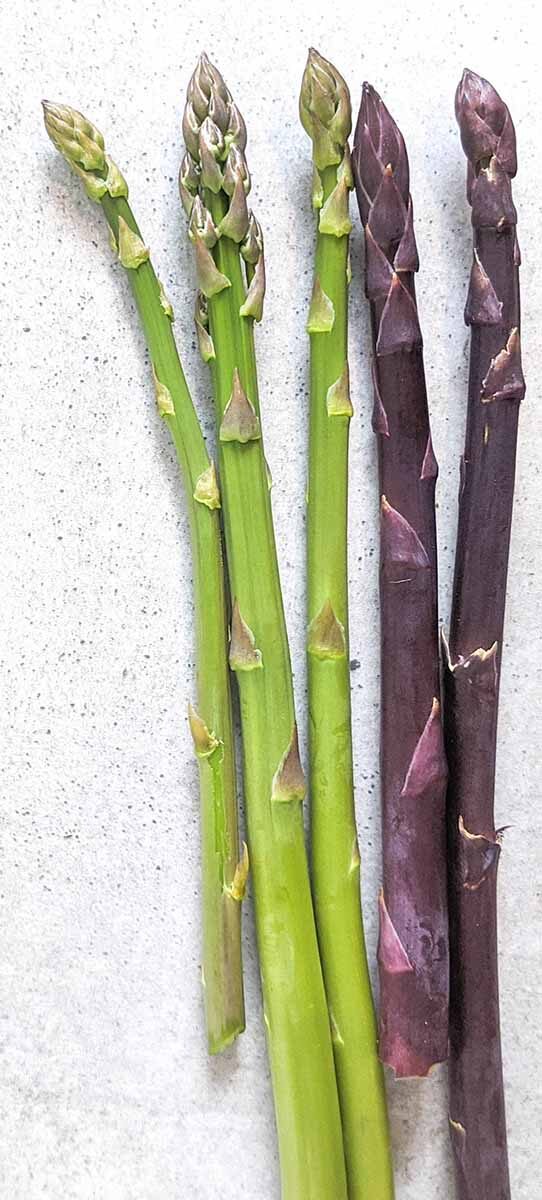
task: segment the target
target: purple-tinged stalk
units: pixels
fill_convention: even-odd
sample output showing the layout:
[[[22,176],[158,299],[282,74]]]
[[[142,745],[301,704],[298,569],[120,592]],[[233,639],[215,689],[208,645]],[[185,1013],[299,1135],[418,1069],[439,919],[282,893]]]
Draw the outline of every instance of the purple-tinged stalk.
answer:
[[[499,1018],[496,909],[496,882],[501,840],[493,821],[498,700],[519,407],[525,391],[520,359],[519,254],[510,179],[516,174],[515,132],[508,109],[489,82],[466,70],[456,93],[456,114],[468,163],[468,198],[472,208],[474,255],[464,320],[472,329],[465,452],[461,463],[458,529],[452,611],[445,680],[445,736],[450,768],[448,799],[450,940],[451,958],[450,1033],[450,1125],[459,1200],[510,1200]]]
[[[373,424],[378,443],[381,535],[380,548],[381,650],[381,776],[383,823],[383,887],[380,897],[380,933],[378,951],[380,983],[380,1057],[400,1077],[426,1075],[432,1066],[446,1058],[448,1037],[448,928],[447,924],[445,799],[447,772],[441,723],[437,607],[437,566],[434,494],[438,470],[431,442],[420,330],[413,275],[418,270],[407,153],[401,133],[375,90],[365,83],[354,142],[353,165],[359,207],[365,230],[366,262],[366,293],[370,303],[374,353],[373,364],[374,401]]]

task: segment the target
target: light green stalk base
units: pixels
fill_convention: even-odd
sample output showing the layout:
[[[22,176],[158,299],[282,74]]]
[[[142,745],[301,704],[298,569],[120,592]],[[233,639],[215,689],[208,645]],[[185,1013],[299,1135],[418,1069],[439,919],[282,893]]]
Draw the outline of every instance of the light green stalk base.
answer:
[[[341,1110],[350,1200],[390,1200],[394,1193],[383,1072],[377,1056],[377,1032],[365,946],[360,900],[360,863],[355,823],[351,729],[347,581],[347,501],[349,414],[347,359],[347,301],[348,237],[317,232],[315,284],[308,329],[331,327],[324,332],[311,332],[311,385],[308,514],[308,660],[310,737],[312,878],[318,935],[331,1022]],[[324,205],[337,185],[337,168],[331,165],[321,172]]]
[[[318,951],[305,848],[302,811],[303,780],[296,759],[295,720],[289,654],[276,555],[267,473],[260,436],[243,444],[238,441],[220,441],[220,468],[227,553],[232,597],[262,656],[258,666],[252,650],[252,670],[237,666],[243,736],[245,795],[266,1030],[271,1066],[279,1144],[283,1200],[345,1200],[346,1187],[341,1128],[327,1010]],[[252,319],[238,316],[246,294],[238,246],[224,235],[213,252],[219,269],[232,283],[209,300],[210,330],[216,354],[212,371],[219,428],[230,397],[235,369],[254,410],[259,413]],[[224,195],[204,197],[216,225],[227,210]],[[295,747],[285,770],[280,770],[291,744]]]

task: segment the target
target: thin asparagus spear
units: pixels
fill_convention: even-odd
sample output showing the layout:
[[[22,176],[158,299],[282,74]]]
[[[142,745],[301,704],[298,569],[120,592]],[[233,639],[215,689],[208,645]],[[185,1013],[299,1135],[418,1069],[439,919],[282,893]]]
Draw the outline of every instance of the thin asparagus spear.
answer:
[[[351,125],[351,105],[347,85],[333,66],[311,49],[301,86],[300,119],[313,144],[314,180],[313,200],[318,214],[313,294],[308,322],[311,350],[308,516],[308,649],[312,879],[319,944],[330,1016],[341,1112],[350,1200],[387,1200],[394,1195],[383,1072],[378,1059],[376,1022],[366,953],[360,899],[360,860],[355,823],[349,673],[347,554],[348,444],[351,410],[347,362],[349,190],[353,187],[348,142]]]
[[[441,725],[437,607],[437,568],[434,494],[438,469],[431,443],[420,329],[415,298],[414,273],[418,268],[409,185],[409,165],[403,138],[377,92],[364,83],[353,153],[354,176],[366,243],[366,292],[370,302],[374,351],[374,427],[378,440],[381,522],[380,592],[381,604],[381,764],[383,815],[383,890],[380,897],[380,1056],[400,1076],[423,1076],[447,1055],[448,1025],[448,945],[446,883],[445,791],[447,773]]]
[[[173,311],[152,266],[149,255],[128,202],[128,189],[122,174],[105,151],[103,137],[77,110],[44,102],[45,127],[53,143],[82,180],[90,198],[100,204],[111,232],[113,243],[130,282],[150,354],[158,409],[168,426],[174,443],[188,502],[191,530],[195,596],[197,656],[197,709],[189,708],[190,725],[199,766],[202,832],[203,913],[203,977],[208,1046],[211,1055],[223,1050],[244,1028],[240,907],[248,865],[246,847],[239,863],[235,768],[229,676],[227,662],[226,609],[219,518],[220,499],[214,465],[210,460],[184,376],[172,330]]]
[[[474,256],[464,320],[471,326],[471,349],[465,453],[462,460],[452,612],[445,684],[445,732],[450,771],[448,797],[451,970],[450,1029],[450,1130],[455,1159],[458,1196],[463,1200],[510,1200],[499,1020],[496,908],[496,883],[501,837],[494,825],[494,792],[498,700],[519,407],[525,391],[520,355],[519,254],[510,179],[516,174],[515,132],[508,109],[489,82],[466,70],[456,93],[456,113],[468,164],[468,196],[472,209]]]
[[[190,216],[189,232],[195,246],[199,288],[207,297],[213,389],[216,409],[227,555],[233,604],[230,659],[239,687],[244,753],[245,795],[266,1028],[273,1082],[284,1200],[342,1200],[346,1195],[344,1156],[330,1032],[310,891],[303,830],[302,806],[305,784],[298,752],[290,662],[276,554],[268,482],[261,431],[252,322],[262,316],[264,265],[261,229],[246,206],[250,180],[244,155],[246,136],[244,123],[219,72],[203,55],[189,84],[183,126],[187,152],[180,169],[181,198]]]

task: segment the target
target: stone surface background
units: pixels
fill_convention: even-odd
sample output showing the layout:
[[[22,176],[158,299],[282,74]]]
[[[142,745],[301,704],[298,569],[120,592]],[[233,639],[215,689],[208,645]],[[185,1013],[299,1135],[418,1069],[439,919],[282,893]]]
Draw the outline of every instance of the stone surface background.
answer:
[[[193,688],[192,608],[186,515],[167,431],[157,418],[146,355],[121,269],[112,262],[103,222],[44,135],[39,104],[42,95],[81,107],[105,133],[109,147],[128,177],[135,210],[173,303],[185,363],[210,440],[213,427],[207,376],[196,355],[192,324],[194,270],[176,190],[183,91],[201,48],[215,58],[248,121],[254,204],[265,228],[269,287],[265,320],[258,337],[265,431],[302,736],[306,748],[303,650],[305,437],[307,416],[307,341],[304,330],[311,276],[310,150],[297,118],[297,94],[308,44],[313,44],[339,66],[357,99],[365,76],[380,90],[407,137],[421,262],[419,295],[435,446],[441,469],[438,493],[443,621],[449,612],[458,471],[465,416],[468,335],[462,319],[472,238],[464,192],[465,166],[453,115],[454,90],[464,64],[490,77],[510,105],[518,130],[520,168],[515,189],[523,256],[524,362],[528,388],[521,425],[501,704],[497,824],[508,824],[500,871],[502,1013],[514,1200],[533,1200],[540,1175],[540,797],[541,419],[537,389],[542,341],[540,126],[542,91],[535,3],[458,5],[417,2],[343,8],[322,3],[223,3],[19,1],[3,0],[1,242],[2,321],[0,721],[2,728],[0,1030],[0,1192],[8,1200],[178,1200],[182,1197],[278,1200],[278,1177],[250,904],[245,913],[245,950],[248,1032],[222,1060],[209,1062],[203,1046],[199,975],[197,780],[184,714]],[[352,673],[357,793],[368,942],[374,958],[375,900],[379,880],[377,498],[370,406],[368,316],[362,294],[360,227],[356,216],[351,314],[352,425],[351,520]],[[446,1128],[445,1068],[426,1082],[389,1083],[399,1200],[447,1200],[453,1196]]]

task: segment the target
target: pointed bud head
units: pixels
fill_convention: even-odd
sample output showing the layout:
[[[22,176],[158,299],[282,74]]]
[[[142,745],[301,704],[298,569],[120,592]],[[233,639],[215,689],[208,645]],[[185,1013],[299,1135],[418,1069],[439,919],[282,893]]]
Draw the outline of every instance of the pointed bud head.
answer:
[[[204,505],[211,510],[221,509],[220,495],[214,462],[212,460],[197,479],[193,494],[193,498],[199,503]]]
[[[199,196],[195,196],[193,204],[188,229],[190,239],[194,242],[199,241],[209,248],[213,247],[216,243],[217,239],[217,232],[210,213]]]
[[[245,238],[248,229],[249,219],[246,196],[243,179],[238,175],[227,213],[219,223],[218,230],[220,236],[226,236],[238,244]]]
[[[138,232],[130,227],[121,215],[118,219],[118,252],[119,260],[124,267],[129,270],[136,270],[149,259],[150,255],[149,249],[144,244]]]
[[[188,715],[190,731],[192,736],[194,747],[197,757],[202,759],[209,758],[221,745],[220,741],[213,732],[209,729],[204,721],[191,704],[188,704]]]
[[[250,317],[258,322],[262,321],[263,309],[266,287],[265,262],[263,252],[261,252],[256,264],[252,278],[250,282],[246,298],[239,310],[240,316],[245,318]]]
[[[456,92],[455,103],[456,117],[459,125],[463,148],[475,172],[494,155],[509,176],[514,177],[517,169],[515,134],[514,127],[507,107],[493,86],[484,78],[469,70],[465,70]]]
[[[290,742],[279,764],[272,783],[272,801],[280,803],[303,800],[306,790],[305,779],[300,759],[297,727],[294,723]]]
[[[357,181],[364,191],[369,202],[374,200],[381,184],[382,174],[390,168],[395,184],[405,206],[408,202],[409,188],[409,165],[404,140],[399,129],[378,93],[369,83],[365,82],[363,86],[362,99],[354,139],[353,163]]]
[[[194,196],[196,195],[200,184],[200,171],[196,164],[189,154],[186,152],[182,159],[179,174],[179,182]]]
[[[197,135],[200,127],[208,118],[220,132],[224,140],[220,155],[222,160],[231,146],[235,145],[244,151],[247,139],[245,123],[220,73],[209,60],[206,55],[202,55],[188,86],[186,107],[183,119],[183,130],[186,146],[193,158],[198,159]]]
[[[221,131],[218,125],[208,116],[201,125],[199,134],[200,144],[200,152],[203,143],[207,152],[217,161],[221,158],[224,152],[224,139]]]
[[[201,123],[190,101],[188,100],[183,113],[182,124],[182,132],[187,152],[195,162],[199,162],[199,132]]]
[[[184,211],[189,218],[191,214],[195,196],[197,193],[200,180],[200,172],[194,161],[188,153],[185,153],[181,162],[178,181],[179,185],[179,192]]]
[[[406,287],[402,284],[398,275],[393,273],[390,288],[381,316],[376,345],[376,352],[379,357],[405,350],[410,351],[422,345],[422,337],[415,300]]]
[[[251,184],[250,176],[243,150],[236,145],[232,145],[229,150],[224,170],[223,185],[224,191],[231,196],[234,192],[237,181],[241,179],[244,188],[245,194],[248,194]]]
[[[260,439],[261,435],[259,418],[251,401],[247,395],[242,385],[237,367],[234,369],[231,395],[225,408],[220,427],[219,436],[221,443],[237,442],[244,445],[251,441]]]
[[[195,323],[199,351],[202,359],[206,364],[216,359],[216,355],[213,341],[208,328],[196,318]]]
[[[496,156],[493,156],[486,167],[482,167],[473,181],[470,191],[470,201],[472,208],[472,226],[477,229],[487,227],[501,230],[517,224],[517,214],[512,197],[511,178],[504,169]]]
[[[343,78],[330,63],[311,48],[302,80],[299,108],[301,123],[313,143],[313,156],[315,164],[320,170],[341,162],[347,140],[351,131],[351,106],[348,88]]]
[[[263,668],[263,664],[261,651],[257,648],[254,634],[242,616],[237,599],[235,599],[232,610],[229,657],[229,663],[232,670],[237,671],[249,671]]]
[[[70,164],[80,167],[89,172],[105,172],[107,168],[103,137],[93,124],[76,110],[68,106],[58,105],[43,100],[44,123],[48,134],[54,145]]]
[[[229,104],[217,92],[213,92],[210,97],[208,109],[208,116],[219,129],[224,136],[229,128]]]
[[[200,123],[204,121],[210,114],[224,132],[228,108],[231,98],[230,94],[221,75],[210,61],[204,52],[200,57],[187,88],[187,99]]]
[[[252,212],[249,215],[249,223],[247,233],[241,245],[240,250],[241,254],[245,261],[251,265],[256,265],[263,252],[263,235],[261,227],[259,223]]]
[[[381,561],[384,568],[397,565],[411,569],[427,569],[430,565],[428,556],[420,538],[414,529],[403,515],[389,504],[384,494],[381,498]]]
[[[199,289],[196,293],[195,308],[195,318],[203,327],[207,328],[209,323],[208,308],[208,304],[207,299]]]
[[[208,116],[201,126],[199,134],[199,159],[201,166],[201,184],[216,194],[221,190],[223,180],[221,168],[219,164],[224,152],[224,141],[221,131]]]
[[[242,151],[246,150],[247,138],[247,134],[245,122],[236,104],[232,102],[229,108],[228,126],[225,132],[225,142],[228,147],[236,145]]]
[[[207,298],[211,298],[223,290],[231,286],[231,281],[217,267],[210,249],[206,244],[203,238],[196,236],[194,240],[196,253],[196,270],[198,287]]]
[[[332,330],[335,319],[335,309],[332,299],[326,294],[321,285],[319,277],[315,277],[306,328],[308,334],[328,333]]]
[[[320,610],[310,623],[308,628],[307,649],[312,656],[322,660],[327,660],[344,658],[346,654],[346,641],[344,627],[337,617],[328,598]]]

